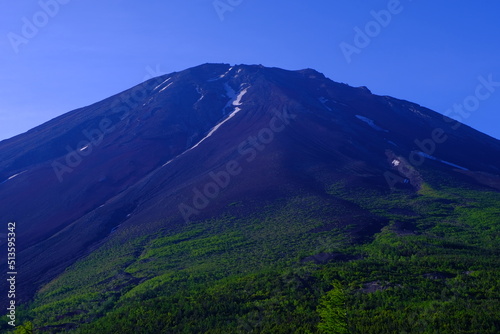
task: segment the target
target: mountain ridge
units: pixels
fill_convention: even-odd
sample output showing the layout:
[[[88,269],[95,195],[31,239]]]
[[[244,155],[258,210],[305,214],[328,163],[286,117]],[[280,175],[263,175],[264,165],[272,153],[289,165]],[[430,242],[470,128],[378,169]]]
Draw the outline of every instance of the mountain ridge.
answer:
[[[500,187],[500,141],[411,102],[373,94],[365,87],[356,88],[332,81],[319,72],[309,69],[290,71],[256,65],[205,64],[184,71],[167,74],[150,80],[109,98],[58,117],[22,135],[0,142],[0,213],[5,219],[18,222],[18,237],[24,241],[19,250],[21,302],[29,302],[68,269],[108,245],[135,239],[148,238],[162,231],[176,231],[186,226],[195,226],[213,218],[228,215],[238,220],[253,216],[265,207],[276,208],[305,197],[326,207],[310,215],[322,223],[309,230],[325,232],[341,229],[351,245],[370,242],[390,224],[391,218],[337,191],[340,184],[347,189],[365,189],[383,196],[399,193],[412,197],[427,191],[430,183],[433,187],[451,186],[480,191],[498,191]]]

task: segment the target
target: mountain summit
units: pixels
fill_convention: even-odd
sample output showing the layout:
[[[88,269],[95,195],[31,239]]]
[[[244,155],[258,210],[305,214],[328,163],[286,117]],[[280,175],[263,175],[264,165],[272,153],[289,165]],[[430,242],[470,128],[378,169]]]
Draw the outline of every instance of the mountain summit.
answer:
[[[227,217],[228,225],[214,225],[213,229],[222,232],[234,225],[233,220],[251,218],[257,222],[284,215],[291,203],[303,209],[301,218],[310,233],[342,232],[349,245],[365,244],[394,222],[391,217],[348,196],[344,191],[365,189],[367,198],[387,196],[421,196],[431,188],[455,188],[496,193],[500,188],[500,142],[467,126],[414,103],[373,94],[365,87],[353,87],[332,81],[313,69],[294,71],[251,65],[207,64],[152,79],[126,91],[89,106],[72,111],[16,137],[0,142],[0,218],[16,223],[18,244],[17,262],[19,267],[18,298],[23,303],[42,298],[47,290],[56,295],[77,287],[58,286],[65,272],[76,270],[82,261],[118,245],[140,244],[131,254],[102,259],[110,269],[101,279],[114,281],[116,292],[146,281],[157,275],[123,269],[145,254],[144,245],[155,236],[197,226],[216,217]],[[195,232],[172,243],[194,239]],[[393,207],[393,215],[408,209]],[[7,241],[4,236],[0,241],[2,250]],[[292,232],[282,225],[284,236]],[[1,282],[1,292],[7,288],[6,282]],[[252,253],[246,261],[253,264]],[[117,268],[110,261],[117,261]]]

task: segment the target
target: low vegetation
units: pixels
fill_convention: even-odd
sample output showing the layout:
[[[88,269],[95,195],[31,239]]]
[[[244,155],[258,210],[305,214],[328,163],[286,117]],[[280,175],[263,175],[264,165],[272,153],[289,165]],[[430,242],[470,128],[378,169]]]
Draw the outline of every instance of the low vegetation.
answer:
[[[20,311],[18,315],[25,326],[16,331],[30,330],[37,333],[295,333],[500,333],[500,193],[491,191],[424,185],[418,194],[401,191],[385,193],[345,187],[340,183],[327,188],[328,194],[351,202],[388,222],[377,234],[367,236],[361,244],[351,237],[352,225],[338,223],[320,197],[301,197],[275,202],[251,217],[242,218],[229,213],[223,216],[123,242],[109,243],[74,265],[40,291],[33,302]],[[236,202],[232,207],[244,205]]]

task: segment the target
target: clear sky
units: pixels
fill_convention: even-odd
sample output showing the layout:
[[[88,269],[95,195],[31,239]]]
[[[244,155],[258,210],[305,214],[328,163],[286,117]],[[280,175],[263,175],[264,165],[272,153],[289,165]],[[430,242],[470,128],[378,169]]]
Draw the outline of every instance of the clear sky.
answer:
[[[153,72],[159,75],[209,62],[240,64],[260,64],[288,69],[314,68],[335,81],[357,86],[365,85],[374,93],[409,100],[443,113],[457,104],[466,104],[467,108],[460,118],[467,124],[496,138],[500,138],[500,82],[500,56],[500,0],[466,1],[394,0],[314,0],[153,0],[143,1],[121,0],[24,0],[20,1],[4,1],[0,15],[0,140],[16,135],[68,111],[91,104],[140,83]]]

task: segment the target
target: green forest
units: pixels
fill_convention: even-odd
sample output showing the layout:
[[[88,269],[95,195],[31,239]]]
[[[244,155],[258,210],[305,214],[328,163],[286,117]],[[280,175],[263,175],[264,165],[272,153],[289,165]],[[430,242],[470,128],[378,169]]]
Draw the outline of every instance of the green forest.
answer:
[[[245,333],[451,333],[500,333],[500,193],[482,189],[424,184],[418,193],[402,190],[380,191],[346,186],[341,181],[325,189],[326,195],[353,203],[385,223],[376,233],[360,236],[352,232],[356,224],[342,225],[337,217],[350,215],[321,196],[298,196],[272,201],[251,216],[242,217],[235,213],[248,203],[232,202],[223,215],[145,235],[131,229],[76,263],[40,290],[33,301],[17,311],[20,324],[12,333],[208,333],[212,334]],[[9,328],[4,318],[0,326],[6,332]],[[351,220],[358,223],[360,218],[353,212]]]

